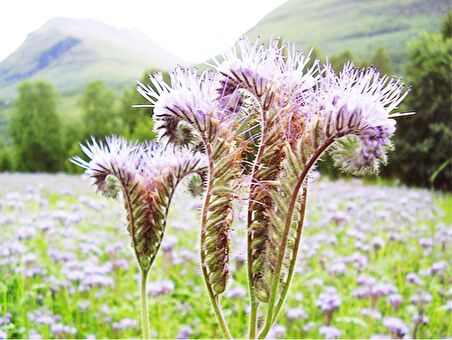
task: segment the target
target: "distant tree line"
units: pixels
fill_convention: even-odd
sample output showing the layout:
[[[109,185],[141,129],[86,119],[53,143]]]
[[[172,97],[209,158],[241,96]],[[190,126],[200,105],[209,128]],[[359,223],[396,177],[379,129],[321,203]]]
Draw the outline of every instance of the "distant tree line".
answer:
[[[51,172],[60,171],[73,172],[78,170],[67,161],[69,157],[80,153],[79,142],[87,139],[91,136],[102,138],[111,134],[120,134],[131,140],[145,141],[155,138],[151,108],[132,108],[133,104],[146,104],[144,100],[133,87],[124,90],[119,100],[114,92],[101,82],[97,81],[87,85],[78,103],[82,113],[80,121],[69,123],[61,121],[57,112],[57,95],[51,85],[44,82],[25,82],[18,89],[18,96],[14,111],[10,118],[9,131],[13,144],[8,147],[0,147],[0,171],[46,171]],[[425,34],[409,42],[406,62],[403,67],[404,82],[412,86],[412,90],[401,109],[402,112],[415,111],[417,115],[398,119],[395,141],[395,150],[389,156],[389,166],[382,168],[382,175],[387,178],[397,179],[406,184],[427,187],[433,186],[445,190],[452,190],[452,107],[451,98],[452,32],[451,15],[449,14],[444,22],[440,33]],[[391,60],[384,47],[376,49],[369,61],[357,60],[349,50],[330,56],[329,60],[335,70],[339,72],[345,62],[351,61],[359,67],[372,65],[378,68],[385,74],[392,74]],[[336,177],[340,175],[332,165],[332,160],[326,157],[319,166],[320,171],[332,177]],[[319,49],[312,49],[312,59],[318,58],[325,61]],[[149,72],[146,72],[141,81],[147,82]]]
[[[0,171],[49,172],[80,172],[79,168],[72,165],[68,160],[72,156],[80,154],[80,148],[79,143],[93,136],[100,139],[112,134],[122,135],[130,140],[137,141],[151,140],[155,138],[155,133],[153,129],[152,108],[134,108],[133,105],[146,103],[133,86],[125,89],[119,99],[115,92],[101,81],[95,81],[88,84],[79,98],[77,104],[81,112],[79,119],[62,121],[57,111],[58,95],[51,84],[43,81],[27,82],[21,84],[18,88],[18,96],[16,100],[14,109],[9,119],[8,133],[11,139],[11,145],[7,146],[0,145]],[[151,70],[143,75],[141,82],[147,82],[149,74],[158,70]],[[164,77],[168,78],[168,74],[164,72]]]

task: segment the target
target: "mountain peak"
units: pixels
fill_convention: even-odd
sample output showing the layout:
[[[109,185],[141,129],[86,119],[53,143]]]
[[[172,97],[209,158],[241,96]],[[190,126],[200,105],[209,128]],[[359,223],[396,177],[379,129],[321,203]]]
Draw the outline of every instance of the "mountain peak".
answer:
[[[31,79],[40,79],[52,82],[64,95],[79,92],[89,82],[95,80],[102,80],[114,87],[119,88],[141,77],[144,71],[152,68],[159,69],[167,69],[186,62],[167,51],[140,31],[136,29],[117,28],[92,19],[80,19],[61,17],[51,19],[38,29],[28,35],[23,44],[13,53],[0,63],[0,99],[11,98],[15,93],[15,89],[20,81]]]

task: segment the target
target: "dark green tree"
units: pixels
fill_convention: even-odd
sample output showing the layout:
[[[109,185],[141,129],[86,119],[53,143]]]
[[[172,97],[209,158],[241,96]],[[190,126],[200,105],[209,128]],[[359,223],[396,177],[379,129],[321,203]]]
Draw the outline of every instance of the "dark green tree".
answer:
[[[115,109],[115,100],[116,98],[114,92],[110,89],[101,81],[95,81],[87,85],[79,103],[82,110],[83,137],[87,138],[90,136],[94,136],[98,138],[102,138],[112,134],[116,134],[120,132],[121,121]]]
[[[26,82],[20,85],[18,89],[19,95],[16,104],[16,109],[11,116],[10,125],[10,132],[16,152],[17,160],[17,169],[23,171],[46,171],[53,172],[61,170],[65,154],[62,140],[60,120],[56,112],[57,95],[50,84],[42,81],[35,82]]]
[[[0,172],[9,172],[14,171],[15,166],[14,165],[14,149],[11,147],[7,148],[3,146],[0,146]]]
[[[452,190],[452,116],[451,88],[452,42],[450,35],[434,34],[424,34],[419,38],[410,42],[408,46],[408,59],[405,69],[408,83],[413,85],[411,93],[408,95],[404,110],[415,111],[416,115],[411,117],[399,119],[396,144],[396,151],[392,153],[391,171],[409,185],[427,186],[434,185],[437,189]],[[450,25],[449,16],[443,27]],[[435,176],[434,184],[431,182]],[[443,28],[443,32],[449,31]]]
[[[71,173],[82,173],[83,169],[75,165],[69,161],[69,157],[79,156],[83,156],[83,153],[80,148],[80,143],[83,142],[86,137],[86,132],[83,127],[81,122],[77,120],[69,120],[65,122],[63,128],[64,134],[64,138],[63,140],[65,149],[67,152],[68,158],[65,163],[65,171]]]
[[[376,49],[371,58],[370,63],[379,69],[383,74],[390,75],[392,74],[392,69],[390,56],[389,55],[384,47],[378,47],[380,48]]]
[[[441,32],[444,38],[451,38],[452,36],[452,12],[449,12],[443,23]]]

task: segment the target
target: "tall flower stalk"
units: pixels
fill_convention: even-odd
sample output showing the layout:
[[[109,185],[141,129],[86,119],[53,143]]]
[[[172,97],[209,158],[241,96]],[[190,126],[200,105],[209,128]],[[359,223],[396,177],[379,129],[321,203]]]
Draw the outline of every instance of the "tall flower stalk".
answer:
[[[222,312],[220,297],[225,290],[229,275],[229,234],[232,221],[232,203],[235,196],[236,183],[241,174],[241,154],[245,146],[244,142],[236,132],[237,128],[236,118],[241,99],[240,94],[234,91],[227,91],[229,84],[221,82],[217,74],[208,70],[199,76],[194,70],[178,68],[171,73],[171,84],[166,84],[160,74],[151,75],[150,85],[139,84],[138,91],[154,105],[154,117],[157,127],[161,132],[161,136],[176,147],[194,150],[202,149],[207,158],[207,173],[205,194],[201,217],[200,254],[202,274],[219,327],[225,337],[232,337]]]
[[[117,137],[108,137],[105,142],[98,142],[94,139],[81,148],[90,160],[86,161],[78,157],[71,159],[74,163],[86,169],[85,173],[92,179],[93,183],[102,194],[108,197],[117,198],[121,192],[124,203],[127,219],[127,230],[130,236],[132,248],[141,272],[140,293],[140,310],[143,338],[150,339],[150,332],[146,286],[148,274],[159,250],[164,235],[170,203],[177,186],[184,177],[193,174],[197,174],[203,177],[207,169],[203,156],[184,152],[170,152],[159,148],[157,144],[134,144]]]

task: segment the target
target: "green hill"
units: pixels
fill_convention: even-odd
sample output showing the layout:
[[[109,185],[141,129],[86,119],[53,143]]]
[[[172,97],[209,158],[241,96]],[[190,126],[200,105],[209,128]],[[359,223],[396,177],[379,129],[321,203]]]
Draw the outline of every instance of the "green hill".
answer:
[[[397,71],[403,61],[406,41],[416,36],[422,31],[434,31],[438,29],[442,18],[451,10],[450,0],[304,0],[291,0],[271,12],[266,16],[247,34],[252,38],[259,36],[264,40],[272,36],[286,39],[295,43],[298,49],[305,51],[313,47],[319,47],[323,54],[330,55],[349,49],[356,57],[363,59],[368,58],[378,46],[384,46],[388,51]]]
[[[0,64],[0,101],[6,101],[14,97],[17,85],[22,81],[40,79],[51,82],[63,96],[69,96],[81,92],[85,85],[94,80],[102,80],[114,88],[118,89],[140,77],[145,70],[151,68],[168,68],[184,61],[165,50],[140,31],[132,29],[123,29],[112,27],[93,20],[84,19],[54,18],[39,29],[29,34],[21,46]]]

